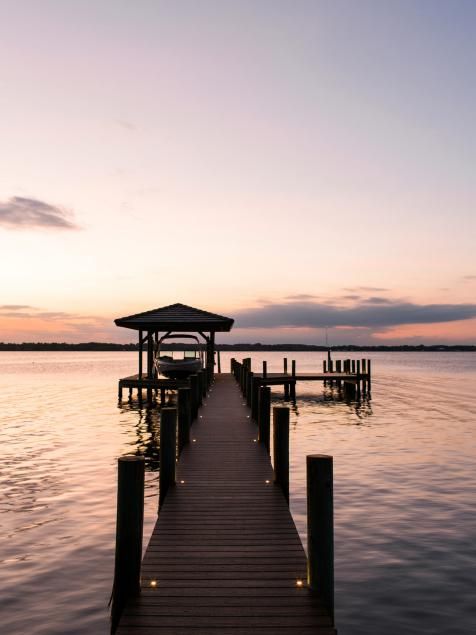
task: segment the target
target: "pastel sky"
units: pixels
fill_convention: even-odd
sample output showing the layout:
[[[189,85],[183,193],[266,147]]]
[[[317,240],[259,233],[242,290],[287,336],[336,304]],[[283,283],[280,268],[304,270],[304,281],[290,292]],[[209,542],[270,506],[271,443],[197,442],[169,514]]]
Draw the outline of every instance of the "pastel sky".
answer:
[[[476,81],[476,3],[471,0],[134,0],[41,0],[0,2],[0,341],[132,341],[133,333],[113,326],[113,318],[179,301],[236,318],[236,328],[221,341],[324,343],[325,325],[332,343],[476,343]]]

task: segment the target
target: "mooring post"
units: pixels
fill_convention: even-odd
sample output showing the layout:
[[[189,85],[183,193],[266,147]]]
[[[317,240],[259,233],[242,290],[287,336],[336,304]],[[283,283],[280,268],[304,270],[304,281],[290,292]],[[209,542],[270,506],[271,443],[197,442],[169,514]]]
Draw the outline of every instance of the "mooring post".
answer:
[[[262,366],[262,372],[263,378],[266,378],[267,376],[267,362],[265,361],[263,361]]]
[[[287,374],[288,370],[288,360],[285,356],[285,358],[283,358],[283,370],[284,374]]]
[[[247,364],[243,363],[243,367],[242,386],[242,392],[244,397],[246,398],[247,393],[248,379],[249,370]]]
[[[251,415],[253,420],[257,422],[258,420],[259,407],[258,403],[259,399],[259,393],[260,387],[259,378],[252,376],[251,395]]]
[[[275,483],[280,486],[289,505],[289,415],[289,407],[273,407],[273,444]]]
[[[323,360],[323,373],[326,373],[327,371],[327,369],[326,360]]]
[[[117,508],[115,562],[114,579],[112,596],[111,619],[111,632],[115,631],[123,609],[128,598],[139,595],[140,591],[140,577],[142,553],[143,522],[144,510],[144,476],[145,468],[144,457],[128,455],[118,458],[118,475]]]
[[[122,385],[120,381],[119,380],[118,387],[118,399],[120,403],[122,400],[122,396],[123,392],[122,389]]]
[[[176,447],[177,410],[174,408],[163,408],[160,417],[160,449],[159,458],[160,462],[159,477],[159,510],[164,501],[169,488],[175,484],[176,459],[177,445]]]
[[[198,404],[199,408],[201,406],[203,401],[204,385],[204,377],[203,370],[202,372],[201,370],[197,372],[198,384]]]
[[[333,360],[329,360],[331,361],[328,361],[328,365],[329,371],[331,374],[333,371]]]
[[[291,373],[293,377],[296,375],[296,360],[292,360],[291,369],[292,367]]]
[[[198,382],[198,378],[197,374],[191,374],[189,377],[191,396],[191,417],[193,422],[197,418],[198,414],[198,395],[199,389]]]
[[[259,390],[259,401],[258,424],[258,441],[263,444],[269,455],[270,447],[270,421],[271,399],[271,388],[266,386],[261,386]]]
[[[333,496],[333,456],[321,455],[308,455],[306,459],[307,467],[307,516],[308,538],[308,587],[319,594],[334,624],[334,561]]]
[[[247,375],[247,382],[246,399],[248,407],[251,407],[252,403],[252,390],[254,373],[250,370]]]
[[[181,453],[185,445],[190,444],[191,411],[190,396],[191,392],[190,388],[178,388],[178,452]]]
[[[369,358],[367,361],[367,375],[368,373],[367,384],[368,391],[370,394],[371,390],[371,361]]]
[[[355,360],[352,360],[351,365],[352,363],[352,373],[355,374],[356,365],[355,364]]]

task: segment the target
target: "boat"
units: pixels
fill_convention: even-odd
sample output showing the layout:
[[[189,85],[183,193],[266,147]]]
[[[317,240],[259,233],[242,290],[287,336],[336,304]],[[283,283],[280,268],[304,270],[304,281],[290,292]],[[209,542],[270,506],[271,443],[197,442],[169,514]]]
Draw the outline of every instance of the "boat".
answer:
[[[157,373],[168,378],[175,379],[185,379],[190,375],[197,372],[203,368],[203,352],[200,347],[200,341],[196,336],[188,334],[166,334],[158,342],[154,361]],[[188,351],[184,351],[183,358],[174,358],[173,353],[169,352],[165,353],[161,353],[162,343],[168,339],[194,339],[198,346],[198,350]]]

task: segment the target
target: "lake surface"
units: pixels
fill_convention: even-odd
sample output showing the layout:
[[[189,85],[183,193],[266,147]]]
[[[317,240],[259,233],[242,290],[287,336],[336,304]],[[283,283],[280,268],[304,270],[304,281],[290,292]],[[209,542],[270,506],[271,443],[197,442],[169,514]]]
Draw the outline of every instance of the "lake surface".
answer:
[[[345,403],[319,383],[298,383],[297,404],[291,415],[291,508],[301,536],[305,542],[305,454],[326,453],[334,455],[336,595],[336,622],[340,635],[450,634],[465,635],[476,633],[476,353],[373,353],[372,400],[359,403]],[[136,353],[41,352],[1,352],[0,357],[0,435],[2,451],[0,462],[0,632],[10,635],[109,634],[108,608],[113,571],[116,492],[116,458],[124,453],[139,452],[147,456],[145,544],[155,523],[158,495],[158,410],[139,409],[137,402],[117,404],[117,378],[136,372]],[[287,357],[296,359],[298,371],[322,369],[323,353],[290,353]],[[267,358],[269,371],[281,370],[283,353],[251,354],[256,367]],[[230,354],[222,354],[222,367],[228,371]],[[273,400],[280,401],[280,391],[273,391]],[[234,352],[237,359],[250,355]],[[334,358],[353,357],[343,353]]]

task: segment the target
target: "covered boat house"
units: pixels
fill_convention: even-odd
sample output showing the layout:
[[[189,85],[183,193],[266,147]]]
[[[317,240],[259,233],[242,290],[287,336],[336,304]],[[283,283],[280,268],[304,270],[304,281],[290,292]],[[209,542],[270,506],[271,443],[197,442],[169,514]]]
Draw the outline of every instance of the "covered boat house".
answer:
[[[119,380],[119,395],[121,396],[122,388],[136,388],[139,392],[143,389],[152,390],[166,387],[175,388],[179,387],[180,382],[158,378],[156,366],[156,357],[161,333],[167,337],[174,334],[193,333],[202,338],[205,348],[204,370],[206,371],[209,385],[213,379],[215,358],[215,332],[229,332],[234,324],[233,319],[182,304],[178,303],[171,305],[116,319],[116,326],[132,329],[138,332],[138,374]],[[143,365],[143,350],[147,352],[145,369]]]

